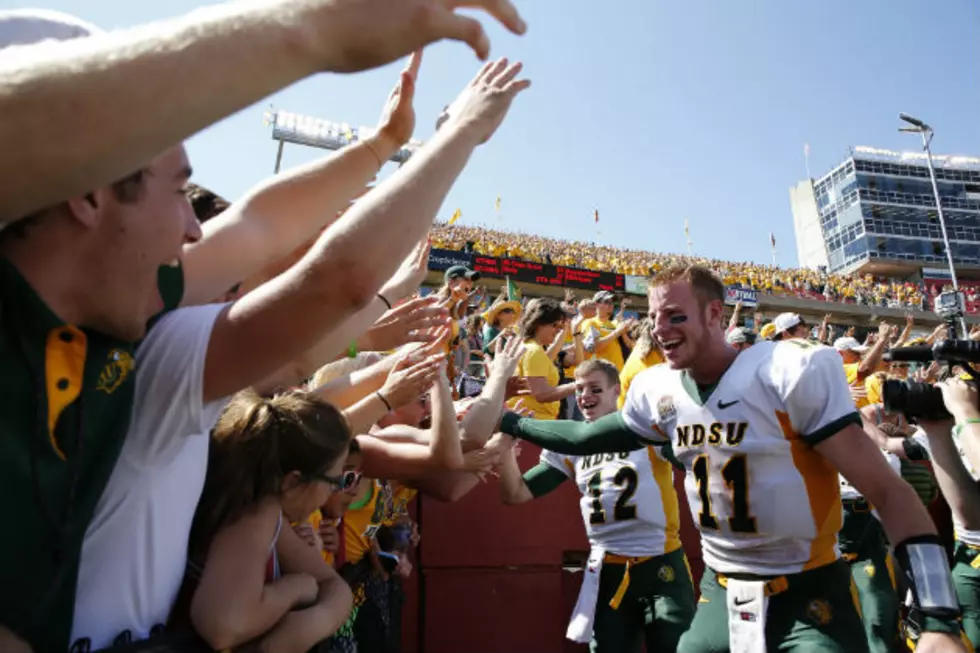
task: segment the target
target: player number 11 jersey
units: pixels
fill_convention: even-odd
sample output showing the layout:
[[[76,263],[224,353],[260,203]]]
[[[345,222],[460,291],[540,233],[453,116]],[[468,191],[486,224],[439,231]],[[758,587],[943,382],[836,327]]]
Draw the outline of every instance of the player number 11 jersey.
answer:
[[[841,503],[838,471],[813,449],[814,444],[861,420],[852,402],[839,356],[834,349],[794,340],[775,343],[762,343],[740,353],[710,394],[703,399],[688,373],[660,365],[639,374],[630,389],[622,412],[626,423],[637,434],[652,441],[670,440],[675,456],[687,469],[685,488],[694,523],[700,528],[705,562],[712,570],[727,574],[742,573],[769,576],[795,573],[833,562],[839,555],[836,538],[841,525]]]

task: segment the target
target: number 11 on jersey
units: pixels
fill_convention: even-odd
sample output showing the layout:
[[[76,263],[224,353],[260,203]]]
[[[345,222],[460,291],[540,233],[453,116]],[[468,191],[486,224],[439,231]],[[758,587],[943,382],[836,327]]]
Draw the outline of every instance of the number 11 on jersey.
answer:
[[[735,454],[721,467],[721,477],[731,498],[732,514],[728,519],[729,528],[736,533],[757,533],[756,518],[751,515],[749,504],[748,471],[747,455]],[[710,460],[706,454],[701,454],[694,461],[692,469],[696,482],[701,505],[699,513],[699,522],[702,529],[719,530],[718,518],[713,514],[709,489],[710,469]]]

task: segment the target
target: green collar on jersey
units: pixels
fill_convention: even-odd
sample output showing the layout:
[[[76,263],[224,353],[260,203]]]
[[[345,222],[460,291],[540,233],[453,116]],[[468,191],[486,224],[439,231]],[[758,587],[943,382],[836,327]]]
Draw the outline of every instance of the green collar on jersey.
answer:
[[[684,388],[693,400],[700,406],[704,406],[717,386],[718,382],[702,386],[696,383],[688,370],[683,370],[681,376],[682,384]]]

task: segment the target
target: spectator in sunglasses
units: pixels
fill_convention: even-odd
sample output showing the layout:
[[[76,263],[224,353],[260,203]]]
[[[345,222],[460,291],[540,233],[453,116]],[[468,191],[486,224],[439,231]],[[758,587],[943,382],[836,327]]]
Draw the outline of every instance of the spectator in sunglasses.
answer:
[[[206,483],[191,531],[187,578],[174,617],[184,617],[214,650],[224,650],[258,639],[264,650],[308,650],[334,632],[347,619],[353,601],[348,587],[323,558],[288,526],[288,522],[301,522],[327,502],[330,495],[352,480],[343,472],[352,436],[340,410],[308,393],[295,391],[267,399],[250,392],[241,393],[233,400],[215,428]]]

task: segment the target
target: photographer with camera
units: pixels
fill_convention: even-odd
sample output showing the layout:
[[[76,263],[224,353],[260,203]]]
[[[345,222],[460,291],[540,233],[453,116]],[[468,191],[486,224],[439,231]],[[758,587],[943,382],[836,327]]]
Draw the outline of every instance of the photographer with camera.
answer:
[[[980,445],[980,400],[975,383],[954,375],[937,386],[949,417],[935,420],[919,419],[919,423],[926,435],[935,473],[940,489],[951,509],[955,530],[955,543],[952,564],[954,586],[962,611],[964,632],[974,647],[980,646],[980,489],[978,472],[980,459],[977,455]]]
[[[935,303],[936,313],[946,324],[932,335],[935,345],[892,349],[885,356],[891,362],[911,362],[945,366],[945,380],[936,385],[912,380],[889,380],[884,383],[882,399],[888,413],[900,413],[909,421],[918,423],[926,436],[925,441],[939,487],[951,510],[955,532],[955,545],[951,568],[954,588],[961,610],[964,635],[975,647],[980,645],[980,492],[978,468],[978,425],[980,421],[980,404],[976,387],[979,374],[976,366],[980,361],[980,342],[956,337],[966,329],[963,324],[964,302],[962,293],[950,292],[938,296]],[[914,633],[917,616],[913,610],[908,619],[910,633]],[[942,330],[946,331],[946,338],[940,340]]]

